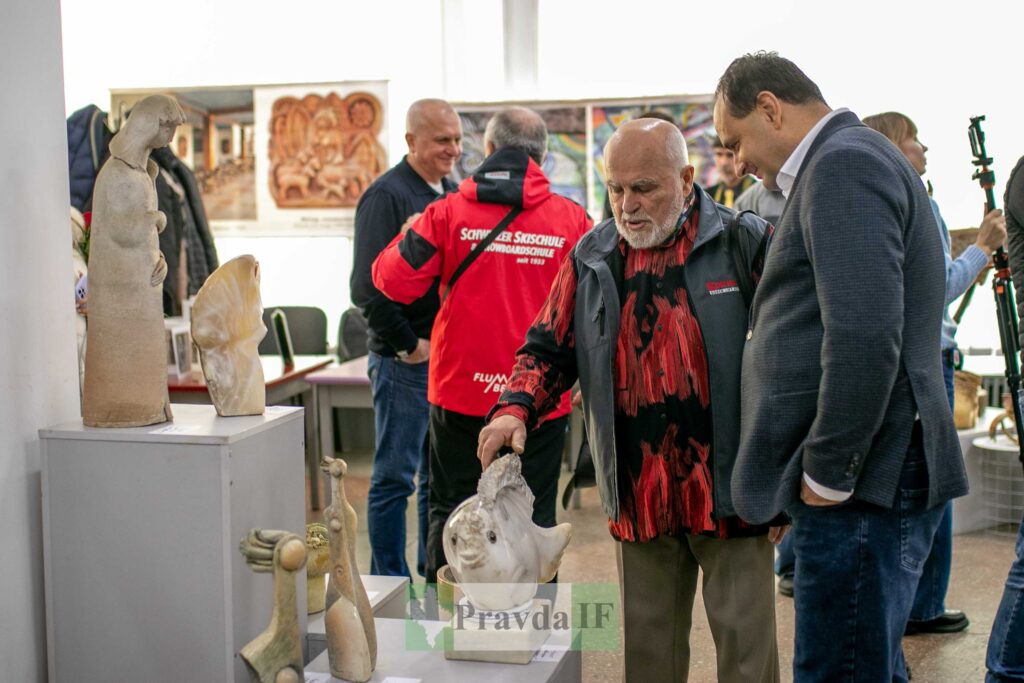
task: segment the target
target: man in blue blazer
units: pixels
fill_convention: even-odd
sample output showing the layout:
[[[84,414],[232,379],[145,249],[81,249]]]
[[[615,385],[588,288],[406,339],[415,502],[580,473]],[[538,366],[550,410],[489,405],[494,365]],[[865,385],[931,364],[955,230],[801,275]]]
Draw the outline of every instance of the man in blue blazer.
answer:
[[[794,675],[797,681],[906,681],[906,673],[900,643],[920,573],[946,501],[967,493],[967,480],[936,354],[944,305],[945,268],[938,229],[922,181],[900,151],[847,110],[830,110],[817,87],[793,62],[763,51],[735,59],[718,82],[714,115],[718,134],[744,167],[787,195],[787,204],[769,245],[765,268],[752,305],[743,364],[740,448],[732,479],[733,502],[740,516],[752,523],[766,523],[785,513],[792,521],[796,556],[796,632]]]

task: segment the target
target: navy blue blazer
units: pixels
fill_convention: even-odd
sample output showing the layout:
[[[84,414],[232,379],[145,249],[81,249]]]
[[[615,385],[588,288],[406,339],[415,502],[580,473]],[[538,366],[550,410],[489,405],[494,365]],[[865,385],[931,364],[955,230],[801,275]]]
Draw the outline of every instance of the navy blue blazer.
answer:
[[[928,502],[931,507],[967,492],[966,474],[944,386],[939,355],[945,272],[940,236],[923,183],[898,149],[883,136],[863,125],[854,113],[842,113],[826,123],[803,162],[774,235],[752,307],[743,363],[741,407],[741,443],[731,482],[734,505],[739,515],[751,523],[766,523],[799,499],[802,472],[824,486],[854,493],[854,498],[891,509],[916,415],[920,416],[929,479]]]

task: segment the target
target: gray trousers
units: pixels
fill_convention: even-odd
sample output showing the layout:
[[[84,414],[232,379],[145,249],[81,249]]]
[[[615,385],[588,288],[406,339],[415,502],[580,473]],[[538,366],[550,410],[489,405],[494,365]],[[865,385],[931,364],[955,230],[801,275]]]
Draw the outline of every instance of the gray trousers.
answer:
[[[616,543],[622,597],[624,629],[624,681],[631,683],[655,681],[687,681],[690,656],[689,638],[698,571],[703,570],[702,594],[712,635],[716,646],[718,681],[722,683],[777,683],[780,679],[775,620],[773,545],[763,536],[723,540],[688,534],[680,537],[663,536],[646,543]]]

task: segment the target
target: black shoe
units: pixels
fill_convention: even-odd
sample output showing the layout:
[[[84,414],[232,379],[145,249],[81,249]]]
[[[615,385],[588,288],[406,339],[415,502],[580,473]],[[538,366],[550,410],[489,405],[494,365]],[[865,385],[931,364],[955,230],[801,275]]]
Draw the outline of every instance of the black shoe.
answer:
[[[780,595],[788,597],[793,597],[794,593],[793,579],[793,575],[784,575],[780,577],[778,585],[778,591]]]
[[[912,635],[926,633],[934,633],[939,634],[959,632],[967,628],[970,622],[964,613],[959,610],[951,610],[947,609],[943,614],[933,619],[921,621],[908,621],[905,630],[905,635]]]

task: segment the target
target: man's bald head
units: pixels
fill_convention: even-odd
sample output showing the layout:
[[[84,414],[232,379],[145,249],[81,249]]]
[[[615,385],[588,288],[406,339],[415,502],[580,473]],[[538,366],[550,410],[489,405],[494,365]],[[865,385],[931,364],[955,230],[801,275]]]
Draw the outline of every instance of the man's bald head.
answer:
[[[446,100],[431,98],[416,100],[407,111],[406,124],[407,132],[414,133],[440,118],[458,116],[450,104]]]
[[[686,144],[679,129],[673,124],[655,119],[636,119],[619,127],[606,145],[604,156],[609,197],[619,233],[632,247],[640,249],[652,248],[664,243],[673,232],[693,190],[693,167],[689,165]]]
[[[461,154],[461,122],[457,114],[448,102],[438,99],[422,99],[413,103],[408,110],[406,122],[407,130],[405,137],[409,150],[407,161],[420,176],[429,183],[435,184],[440,182],[442,177],[450,173],[455,162]]]
[[[514,148],[525,152],[539,164],[543,163],[547,148],[547,130],[544,121],[536,112],[524,107],[515,106],[502,109],[490,118],[486,126],[484,140],[489,154],[504,148]]]
[[[604,154],[606,163],[610,154],[618,147],[641,148],[647,153],[653,154],[652,163],[662,161],[678,172],[689,164],[686,142],[677,126],[672,123],[653,118],[638,118],[624,124],[617,129],[605,146]]]

